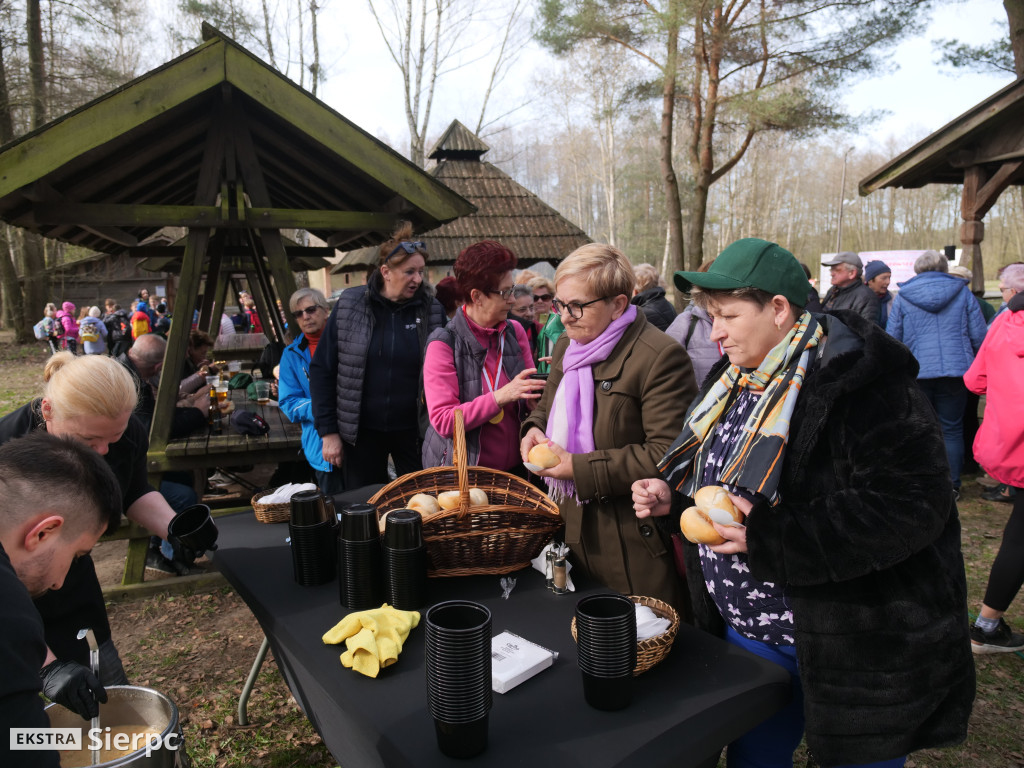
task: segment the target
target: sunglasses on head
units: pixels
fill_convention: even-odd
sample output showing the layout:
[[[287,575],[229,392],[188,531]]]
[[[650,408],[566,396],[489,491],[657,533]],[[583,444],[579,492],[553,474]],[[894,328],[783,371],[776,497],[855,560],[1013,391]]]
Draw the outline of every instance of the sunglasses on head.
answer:
[[[302,317],[304,315],[308,317],[312,317],[320,308],[317,304],[303,309],[295,310],[294,315],[297,319]]]
[[[534,294],[533,298],[535,302],[538,301],[550,301],[554,296],[550,293],[546,293],[542,294]]]
[[[401,251],[411,255],[418,252],[425,251],[425,243],[421,241],[410,242],[408,241],[401,241],[390,253],[385,260],[385,263]]]

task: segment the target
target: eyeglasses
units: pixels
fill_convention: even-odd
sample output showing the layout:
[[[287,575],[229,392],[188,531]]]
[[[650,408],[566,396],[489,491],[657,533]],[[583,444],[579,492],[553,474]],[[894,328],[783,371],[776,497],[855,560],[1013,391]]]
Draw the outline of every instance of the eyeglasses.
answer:
[[[503,300],[508,301],[512,294],[516,286],[512,286],[507,289],[503,290],[489,290],[486,292],[490,295],[499,295]]]
[[[563,302],[557,299],[553,299],[552,304],[554,311],[560,314],[566,310],[573,319],[582,319],[584,308],[600,301],[606,300],[611,297],[605,296],[584,303],[576,302]]]
[[[295,310],[294,315],[296,319],[300,319],[304,315],[308,317],[312,317],[318,311],[323,308],[315,305],[303,309]]]
[[[553,297],[552,293],[547,293],[543,294],[534,294],[533,298],[535,302],[540,301],[551,301]]]
[[[425,243],[421,241],[410,242],[408,241],[401,241],[385,259],[385,263],[395,256],[401,250],[410,255],[421,251],[425,251]]]

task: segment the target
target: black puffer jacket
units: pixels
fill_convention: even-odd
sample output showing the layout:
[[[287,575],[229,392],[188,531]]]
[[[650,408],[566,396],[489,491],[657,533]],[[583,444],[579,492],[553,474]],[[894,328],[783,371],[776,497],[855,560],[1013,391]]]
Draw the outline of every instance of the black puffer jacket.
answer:
[[[656,286],[640,292],[632,298],[631,303],[639,307],[645,314],[648,322],[660,330],[665,331],[675,318],[677,313],[673,305],[665,298],[666,294],[665,289]]]
[[[840,310],[836,317],[818,316],[828,334],[816,364],[804,382],[792,419],[777,506],[755,505],[746,521],[750,573],[759,580],[784,585],[794,616],[797,657],[805,695],[806,739],[814,758],[822,765],[873,762],[964,740],[974,695],[975,676],[968,632],[965,577],[960,545],[960,524],[951,489],[941,432],[932,410],[916,383],[917,365],[907,348],[855,313]],[[701,578],[689,578],[696,623],[720,635],[724,623]],[[688,572],[699,575],[701,566],[696,545],[685,544]],[[715,382],[727,360],[714,367],[708,381]]]
[[[310,367],[310,389],[315,426],[319,435],[339,434],[344,442],[355,445],[366,388],[368,354],[376,320],[372,301],[390,303],[398,315],[389,319],[393,337],[382,346],[406,354],[408,343],[418,344],[419,368],[422,368],[423,351],[428,337],[433,330],[445,324],[444,309],[424,282],[413,297],[400,305],[380,298],[381,278],[377,271],[366,285],[346,290],[341,295],[326,325]],[[415,405],[419,392],[416,380],[402,392],[395,391],[384,382],[375,388],[374,395],[385,393],[395,398],[409,399]],[[381,359],[377,364],[378,372],[386,376],[388,365]],[[406,428],[416,427],[415,406],[411,422]]]

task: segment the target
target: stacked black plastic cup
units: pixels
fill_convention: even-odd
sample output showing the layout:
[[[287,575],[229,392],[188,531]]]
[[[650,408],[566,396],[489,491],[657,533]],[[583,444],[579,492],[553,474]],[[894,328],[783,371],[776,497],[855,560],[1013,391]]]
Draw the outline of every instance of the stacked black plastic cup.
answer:
[[[632,700],[633,686],[633,671],[637,661],[637,635],[635,605],[629,598],[615,594],[600,594],[586,597],[578,602],[575,610],[578,662],[582,675],[585,701],[596,709],[613,711],[627,707]]]
[[[492,704],[491,671],[491,643],[492,625],[490,612],[485,606],[467,601],[448,601],[433,606],[425,613],[426,673],[428,708],[435,721],[435,730],[440,751],[452,758],[471,758],[483,752],[487,747],[489,714]]]
[[[294,579],[302,586],[315,586],[331,581],[336,575],[336,551],[337,521],[328,511],[322,496],[317,490],[295,493],[291,499],[291,514],[289,523]]]
[[[405,610],[417,610],[426,603],[427,565],[426,549],[422,534],[422,516],[414,510],[404,509],[390,512],[386,518],[383,542],[383,565],[386,600],[394,608]]]
[[[339,597],[341,605],[353,611],[380,607],[384,603],[381,542],[376,508],[369,504],[360,503],[342,506],[340,532],[337,543],[337,570],[339,582]]]

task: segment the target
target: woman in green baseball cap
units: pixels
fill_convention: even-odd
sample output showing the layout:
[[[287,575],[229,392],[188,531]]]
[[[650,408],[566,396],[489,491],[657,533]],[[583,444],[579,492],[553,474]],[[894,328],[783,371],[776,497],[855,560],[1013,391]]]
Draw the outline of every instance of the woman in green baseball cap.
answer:
[[[916,382],[917,364],[908,349],[855,312],[818,315],[805,311],[808,281],[794,255],[774,243],[747,237],[728,246],[706,272],[676,272],[675,283],[713,318],[712,340],[721,343],[726,356],[712,369],[688,414],[685,427],[658,467],[662,476],[633,483],[634,510],[639,518],[678,514],[700,487],[723,486],[746,524],[711,523],[717,536],[710,542],[684,545],[689,577],[696,624],[788,669],[794,693],[784,709],[728,746],[728,766],[792,766],[792,754],[803,736],[819,765],[902,766],[909,751],[963,741],[974,691],[958,521],[939,424]]]

